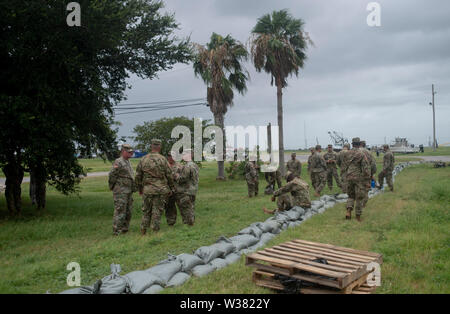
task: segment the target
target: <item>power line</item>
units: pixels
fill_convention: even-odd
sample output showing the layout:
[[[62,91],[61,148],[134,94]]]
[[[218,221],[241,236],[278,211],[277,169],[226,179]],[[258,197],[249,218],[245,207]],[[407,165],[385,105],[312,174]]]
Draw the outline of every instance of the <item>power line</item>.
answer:
[[[207,103],[196,103],[192,104],[189,104],[181,105],[166,107],[157,107],[149,109],[144,110],[140,110],[134,111],[134,110],[126,112],[121,112],[116,114],[116,116],[118,115],[122,115],[136,113],[140,113],[153,111],[166,110],[176,108],[188,107],[192,106],[196,106],[207,105]],[[140,107],[139,109],[141,109]]]
[[[155,102],[133,103],[123,104],[119,104],[115,106],[115,108],[122,107],[130,106],[149,105],[166,105],[182,103],[192,102],[204,100],[206,99],[203,97],[201,98],[184,99],[178,100],[163,101]]]

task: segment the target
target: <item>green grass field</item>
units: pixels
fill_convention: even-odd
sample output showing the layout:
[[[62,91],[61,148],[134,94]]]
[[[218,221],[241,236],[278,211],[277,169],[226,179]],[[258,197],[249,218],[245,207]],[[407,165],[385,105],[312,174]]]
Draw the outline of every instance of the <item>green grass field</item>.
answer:
[[[208,162],[201,170],[199,191],[196,207],[196,225],[191,228],[182,224],[179,217],[175,226],[169,229],[163,217],[160,232],[142,237],[139,233],[142,199],[136,194],[130,231],[126,236],[112,237],[112,219],[113,207],[112,194],[107,190],[107,177],[89,178],[83,180],[80,194],[66,197],[49,188],[46,211],[38,213],[30,206],[27,183],[23,185],[24,211],[20,218],[8,218],[4,196],[0,196],[0,293],[44,293],[48,290],[54,293],[67,289],[66,278],[69,273],[65,267],[72,261],[80,263],[82,285],[87,285],[109,274],[109,263],[121,264],[123,273],[147,268],[166,258],[168,252],[174,254],[191,253],[200,246],[213,244],[220,235],[231,236],[249,224],[269,218],[260,209],[264,206],[274,208],[269,196],[259,195],[255,200],[246,198],[246,184],[244,180],[215,181],[216,165]],[[384,293],[450,293],[450,208],[450,168],[435,169],[428,165],[419,165],[405,170],[396,178],[396,192],[380,195],[370,201],[363,215],[364,220],[360,225],[354,220],[344,221],[344,205],[340,204],[294,228],[285,231],[270,242],[269,246],[295,238],[299,238],[378,252],[384,254],[384,263],[381,268],[382,286],[377,292]],[[244,258],[239,262],[202,278],[192,278],[184,285],[175,289],[167,289],[163,293],[270,293],[272,291],[256,287],[251,281],[252,269],[244,266]],[[264,181],[260,179],[260,195],[265,186]],[[337,193],[340,189],[334,188],[332,193]]]

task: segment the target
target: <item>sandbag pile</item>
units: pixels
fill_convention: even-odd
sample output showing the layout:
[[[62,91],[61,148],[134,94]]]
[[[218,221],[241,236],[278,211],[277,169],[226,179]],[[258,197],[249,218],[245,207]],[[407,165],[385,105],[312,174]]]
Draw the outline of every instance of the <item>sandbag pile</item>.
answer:
[[[64,291],[63,294],[116,294],[120,293],[137,294],[153,294],[158,293],[165,288],[180,286],[193,276],[202,277],[214,271],[225,267],[240,260],[242,254],[248,254],[260,248],[282,231],[288,228],[297,226],[317,213],[321,213],[338,203],[346,201],[348,197],[345,193],[335,195],[325,195],[311,202],[311,208],[307,209],[296,206],[287,211],[277,213],[263,222],[257,222],[239,231],[237,235],[229,238],[222,236],[212,245],[200,247],[191,254],[169,255],[167,259],[148,269],[129,273],[123,276],[120,275],[120,265],[111,264],[111,274],[98,281],[93,285],[81,287]],[[403,163],[395,166],[394,175],[403,170],[410,163]],[[369,193],[370,198],[381,192],[377,189],[372,189]]]

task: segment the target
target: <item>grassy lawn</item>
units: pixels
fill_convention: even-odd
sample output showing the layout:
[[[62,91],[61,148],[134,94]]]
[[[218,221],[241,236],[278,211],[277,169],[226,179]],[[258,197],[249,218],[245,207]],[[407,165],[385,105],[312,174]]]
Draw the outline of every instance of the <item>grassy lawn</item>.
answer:
[[[216,164],[207,162],[201,170],[199,191],[196,207],[196,225],[192,228],[182,225],[180,216],[175,226],[169,229],[163,216],[160,232],[143,237],[139,235],[142,200],[136,194],[129,235],[112,237],[112,217],[113,207],[112,194],[107,190],[107,177],[87,178],[82,181],[80,194],[66,197],[49,188],[46,211],[38,213],[31,207],[28,196],[28,184],[23,185],[24,210],[21,218],[8,218],[4,196],[0,196],[0,293],[44,293],[48,290],[54,293],[67,289],[66,280],[68,273],[65,266],[72,261],[80,263],[82,285],[87,285],[109,274],[109,263],[121,264],[123,274],[136,270],[148,268],[166,257],[167,252],[174,254],[190,253],[201,246],[214,243],[220,235],[232,236],[252,222],[263,221],[269,217],[261,211],[262,206],[275,207],[268,196],[261,195],[250,201],[246,196],[246,184],[244,180],[216,181]],[[317,215],[296,228],[287,230],[271,241],[271,245],[297,238],[340,245],[382,253],[384,257],[382,268],[382,286],[378,291],[384,293],[401,293],[450,292],[450,231],[449,194],[450,172],[448,168],[434,169],[429,165],[420,165],[406,170],[397,177],[395,194],[386,193],[371,200],[363,215],[365,220],[361,225],[353,220],[349,222],[344,220],[344,205],[340,204],[321,215]],[[271,291],[256,287],[250,281],[252,269],[244,266],[244,258],[240,262],[202,278],[192,278],[184,285],[175,289],[168,289],[163,293],[270,293]],[[264,180],[260,180],[260,195],[265,185]],[[332,193],[338,193],[340,189],[334,188]],[[329,193],[328,188],[323,191]]]

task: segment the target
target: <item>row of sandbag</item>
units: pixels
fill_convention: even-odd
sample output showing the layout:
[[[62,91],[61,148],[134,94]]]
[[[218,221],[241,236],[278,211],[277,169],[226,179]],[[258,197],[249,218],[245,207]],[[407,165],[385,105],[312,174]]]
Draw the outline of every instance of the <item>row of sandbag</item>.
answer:
[[[164,288],[177,286],[182,284],[192,276],[201,277],[226,266],[239,260],[241,255],[254,251],[264,245],[283,229],[300,224],[305,213],[304,208],[295,207],[290,210],[271,217],[264,222],[253,223],[248,227],[243,229],[235,236],[228,238],[221,236],[214,245],[200,247],[192,254],[169,255],[167,259],[148,269],[129,273],[125,275],[120,275],[120,265],[111,264],[111,275],[107,276],[90,286],[85,286],[64,291],[63,294],[82,294],[89,293],[110,294],[127,293],[138,294],[142,293],[149,294],[158,293]]]
[[[187,281],[191,276],[201,277],[226,266],[239,260],[241,255],[250,253],[263,246],[283,230],[300,224],[316,213],[321,213],[338,203],[345,202],[348,197],[347,194],[325,195],[313,201],[310,209],[306,210],[300,207],[295,207],[288,211],[280,212],[269,218],[264,222],[257,222],[241,230],[236,236],[228,238],[221,236],[215,244],[198,248],[193,254],[169,255],[167,259],[148,269],[129,273],[125,275],[120,275],[120,265],[111,264],[111,274],[98,281],[93,285],[67,290],[61,293],[70,294],[82,294],[86,293],[113,294],[125,293],[140,294],[155,294],[166,288],[180,285]],[[408,164],[400,164],[394,168],[394,175],[404,169]],[[378,189],[373,189],[368,193],[371,197],[379,193]]]

